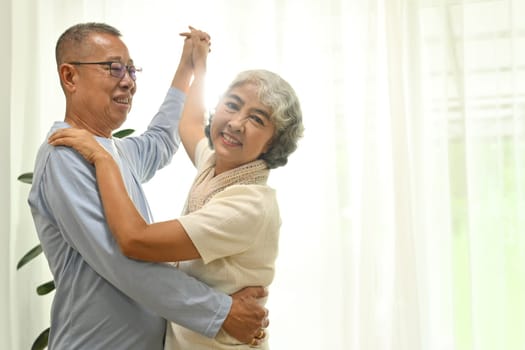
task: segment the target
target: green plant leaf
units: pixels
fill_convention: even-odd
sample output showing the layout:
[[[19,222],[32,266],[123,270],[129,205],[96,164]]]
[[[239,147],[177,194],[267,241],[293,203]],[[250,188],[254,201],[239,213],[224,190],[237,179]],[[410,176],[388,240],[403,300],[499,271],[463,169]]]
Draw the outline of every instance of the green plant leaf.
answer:
[[[48,345],[48,341],[50,328],[49,327],[43,331],[36,339],[33,344],[31,348],[31,350],[41,350],[45,349]]]
[[[47,282],[38,286],[36,290],[38,295],[44,295],[49,293],[55,289],[55,286],[54,281],[51,281]]]
[[[39,244],[33,248],[24,255],[19,261],[17,265],[17,270],[42,253],[42,248],[40,244]]]
[[[118,131],[113,134],[113,137],[118,138],[123,138],[130,135],[131,134],[136,130],[132,129],[123,129]]]
[[[31,172],[26,172],[28,173],[24,173],[19,176],[18,177],[17,179],[22,182],[24,183],[31,184],[32,182],[33,177],[33,173]]]

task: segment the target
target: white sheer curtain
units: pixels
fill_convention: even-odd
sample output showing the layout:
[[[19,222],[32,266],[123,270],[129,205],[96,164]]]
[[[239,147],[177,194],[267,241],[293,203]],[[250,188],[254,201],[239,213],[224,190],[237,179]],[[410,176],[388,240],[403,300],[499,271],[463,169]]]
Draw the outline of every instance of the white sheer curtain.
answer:
[[[10,130],[10,102],[9,98],[10,94],[10,88],[9,83],[0,83],[0,122],[1,120],[0,135],[0,164],[3,164],[0,168],[0,223],[0,254],[1,258],[0,269],[0,279],[6,287],[9,285],[10,268],[9,264],[10,250],[11,213],[10,202],[11,196],[10,149],[11,145]],[[0,41],[4,47],[9,47],[11,43],[11,27],[10,6],[6,6],[0,12]],[[0,339],[7,340],[1,342],[2,345],[9,344],[9,340],[11,335],[11,326],[9,321],[8,312],[4,311],[4,317],[0,317]],[[9,310],[10,300],[10,290],[8,287],[0,288],[0,310]],[[3,80],[10,81],[11,60],[10,55],[0,55],[0,66],[3,67],[5,73],[9,78]]]
[[[142,131],[162,100],[180,53],[181,40],[178,35],[189,24],[211,32],[209,105],[238,70],[260,67],[281,73],[296,89],[302,101],[306,131],[299,148],[285,167],[272,172],[271,182],[278,190],[283,223],[276,279],[270,290],[271,340],[272,349],[409,350],[520,349],[525,347],[525,240],[522,236],[525,224],[525,4],[522,0],[237,0],[163,1],[55,1],[16,0],[2,4],[2,37],[7,47],[2,83],[2,161],[2,194],[3,221],[1,278],[8,288],[3,290],[0,344],[9,349],[28,349],[36,335],[47,326],[50,298],[35,295],[34,287],[50,278],[43,256],[16,272],[16,261],[37,242],[26,202],[28,187],[14,180],[22,172],[31,171],[35,153],[51,122],[63,118],[63,100],[54,67],[54,42],[66,27],[81,21],[105,21],[121,29],[135,61],[144,67],[133,109],[125,126]],[[193,173],[183,152],[146,187],[157,220],[171,218],[179,214]]]

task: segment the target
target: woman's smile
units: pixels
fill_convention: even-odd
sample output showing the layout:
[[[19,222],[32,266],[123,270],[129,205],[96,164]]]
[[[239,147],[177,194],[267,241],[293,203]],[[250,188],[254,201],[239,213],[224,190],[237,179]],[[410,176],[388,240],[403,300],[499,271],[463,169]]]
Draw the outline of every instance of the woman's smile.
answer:
[[[242,146],[242,143],[228,134],[224,132],[222,132],[223,141],[228,145],[235,146]]]

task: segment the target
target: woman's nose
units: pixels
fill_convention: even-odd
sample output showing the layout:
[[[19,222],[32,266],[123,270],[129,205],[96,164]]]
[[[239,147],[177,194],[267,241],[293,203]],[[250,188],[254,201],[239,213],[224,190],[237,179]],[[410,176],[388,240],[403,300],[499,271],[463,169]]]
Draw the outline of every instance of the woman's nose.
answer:
[[[228,128],[233,132],[241,132],[244,124],[243,123],[242,119],[238,117],[235,117],[231,119],[230,120],[227,125],[228,125]]]

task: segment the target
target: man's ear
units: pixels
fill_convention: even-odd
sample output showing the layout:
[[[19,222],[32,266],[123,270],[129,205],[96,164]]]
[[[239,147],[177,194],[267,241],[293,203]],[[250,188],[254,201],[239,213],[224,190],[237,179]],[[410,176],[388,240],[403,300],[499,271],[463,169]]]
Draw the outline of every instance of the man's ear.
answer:
[[[59,77],[62,85],[64,89],[70,91],[74,91],[76,88],[76,84],[78,80],[78,73],[76,69],[73,65],[65,63],[60,65],[59,70]]]

